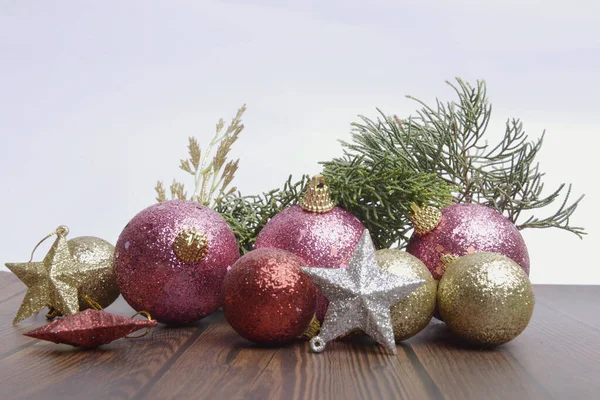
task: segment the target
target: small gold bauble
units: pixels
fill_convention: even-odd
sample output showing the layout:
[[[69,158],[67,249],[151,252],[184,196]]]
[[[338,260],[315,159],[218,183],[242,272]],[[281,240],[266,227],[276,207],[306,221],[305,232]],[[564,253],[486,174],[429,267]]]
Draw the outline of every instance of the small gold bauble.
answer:
[[[460,257],[449,265],[439,284],[437,301],[440,314],[450,329],[465,340],[480,346],[493,346],[503,344],[517,337],[527,326],[533,313],[534,297],[532,286],[523,269],[514,261],[500,254],[481,252]]]
[[[96,237],[84,236],[71,239],[67,242],[72,257],[78,262],[86,265],[89,270],[95,272],[90,274],[87,279],[81,279],[78,288],[78,292],[79,310],[82,311],[90,307],[89,302],[84,299],[85,295],[97,303],[103,308],[107,307],[115,301],[119,295],[119,290],[117,285],[113,262],[114,258],[114,246],[105,240]]]
[[[329,188],[326,184],[324,175],[314,175],[311,182],[300,202],[300,206],[305,210],[310,212],[319,213],[328,212],[336,206],[333,202]]]
[[[178,259],[185,262],[199,262],[208,254],[208,243],[207,236],[199,231],[195,228],[191,227],[182,230],[175,239],[173,245],[174,251]]]
[[[395,339],[397,341],[401,341],[409,338],[415,335],[427,326],[433,315],[436,303],[437,282],[422,261],[408,253],[398,250],[392,249],[376,250],[376,258],[378,266],[382,271],[401,276],[413,279],[422,279],[426,283],[392,306],[390,310]]]
[[[439,223],[441,219],[441,211],[437,208],[429,206],[420,207],[413,203],[411,206],[412,212],[408,215],[411,221],[415,231],[417,234],[422,235],[426,234],[433,230]]]

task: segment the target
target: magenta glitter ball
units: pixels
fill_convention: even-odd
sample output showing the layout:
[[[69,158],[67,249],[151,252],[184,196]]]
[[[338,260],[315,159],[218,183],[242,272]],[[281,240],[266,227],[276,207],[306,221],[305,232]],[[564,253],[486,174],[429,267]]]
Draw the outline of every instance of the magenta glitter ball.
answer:
[[[255,244],[255,248],[277,248],[289,251],[303,259],[307,266],[329,268],[339,268],[348,262],[365,228],[357,218],[349,212],[339,207],[335,207],[330,211],[323,213],[315,213],[304,210],[298,204],[284,210],[272,218],[260,232]],[[323,323],[328,303],[325,297],[319,292],[317,304],[317,318]]]
[[[460,256],[478,252],[490,252],[502,254],[517,262],[528,275],[530,266],[528,251],[522,236],[514,224],[500,213],[488,207],[476,204],[470,203],[466,204],[455,204],[442,209],[440,222],[434,229],[422,236],[414,232],[408,243],[407,252],[415,256],[425,263],[436,279],[440,279],[444,271],[440,257],[445,254],[454,254]]]
[[[221,216],[209,208],[192,201],[172,200],[153,205],[140,212],[126,226],[119,237],[115,250],[115,268],[117,283],[124,298],[136,311],[147,310],[155,320],[165,323],[178,324],[191,323],[208,315],[217,310],[222,304],[222,284],[228,268],[239,258],[239,251],[235,237],[231,229]],[[182,235],[191,230],[198,233],[199,242],[202,246],[195,248],[186,248],[188,253],[176,253],[176,247]]]
[[[303,334],[314,316],[316,304],[316,290],[309,276],[301,270],[304,261],[290,252],[278,249],[269,248],[253,250],[239,259],[227,274],[223,286],[225,299],[224,304],[224,313],[227,320],[236,332],[248,340],[262,344],[283,344],[291,342]]]

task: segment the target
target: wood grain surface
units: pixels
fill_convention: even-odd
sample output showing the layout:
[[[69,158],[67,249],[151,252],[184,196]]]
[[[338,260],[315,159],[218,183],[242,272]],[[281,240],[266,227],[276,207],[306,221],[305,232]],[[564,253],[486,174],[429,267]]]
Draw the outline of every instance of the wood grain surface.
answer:
[[[25,293],[25,286],[10,273],[0,272],[0,399],[30,398],[35,399],[142,399],[194,398],[219,399],[424,399],[592,399],[600,397],[600,286],[535,286],[536,306],[531,324],[519,338],[501,347],[483,350],[466,346],[451,334],[443,323],[434,321],[418,335],[399,345],[397,356],[390,356],[369,338],[356,338],[331,343],[323,354],[310,353],[307,343],[301,342],[281,348],[260,347],[241,338],[231,329],[220,311],[190,327],[168,327],[161,325],[146,337],[131,340],[123,339],[95,350],[83,350],[24,337],[21,333],[46,323],[43,313],[13,327],[12,320]],[[120,298],[108,311],[124,316],[135,312]]]

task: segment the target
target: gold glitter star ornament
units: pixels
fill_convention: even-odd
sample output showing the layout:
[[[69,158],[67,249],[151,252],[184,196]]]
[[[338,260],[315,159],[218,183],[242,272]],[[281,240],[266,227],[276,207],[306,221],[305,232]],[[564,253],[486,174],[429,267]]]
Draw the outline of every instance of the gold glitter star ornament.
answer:
[[[88,303],[82,298],[87,297],[98,303],[103,307],[107,307],[118,297],[119,293],[114,272],[113,261],[114,247],[109,243],[101,239],[93,237],[80,237],[67,241],[66,237],[69,232],[67,226],[60,226],[43,240],[55,235],[56,239],[42,262],[9,263],[5,264],[27,287],[27,291],[13,323],[17,323],[37,313],[46,307],[50,308],[53,315],[67,315],[76,313],[88,307]]]

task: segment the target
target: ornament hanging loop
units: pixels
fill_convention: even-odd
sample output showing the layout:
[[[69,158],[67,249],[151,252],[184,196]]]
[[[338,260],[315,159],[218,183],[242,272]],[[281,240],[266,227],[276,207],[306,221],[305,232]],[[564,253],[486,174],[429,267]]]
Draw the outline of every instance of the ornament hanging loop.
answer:
[[[325,349],[327,342],[324,340],[319,336],[314,336],[310,341],[310,346],[312,351],[318,353],[323,352]]]
[[[313,187],[322,188],[326,186],[326,182],[325,178],[322,174],[318,174],[314,176],[313,176],[311,180],[311,184]]]
[[[50,307],[48,312],[45,317],[49,320],[53,320],[56,317],[61,316],[61,314],[59,311],[52,307]]]
[[[101,305],[97,302],[90,298],[87,294],[83,294],[82,297],[82,299],[86,301],[86,302],[90,307],[91,308],[98,311],[103,311],[103,309]]]
[[[28,263],[30,263],[33,259],[34,254],[38,247],[46,240],[51,237],[55,235],[62,237],[66,237],[68,235],[69,231],[68,227],[64,225],[60,225],[57,229],[46,236],[38,242],[32,251]]]
[[[125,338],[130,339],[140,338],[145,336],[148,335],[151,329],[149,326],[143,333],[138,335],[134,335],[130,334],[125,336]],[[131,318],[135,318],[136,316],[141,315],[151,321],[152,319],[150,313],[144,310],[143,310],[134,314]]]

